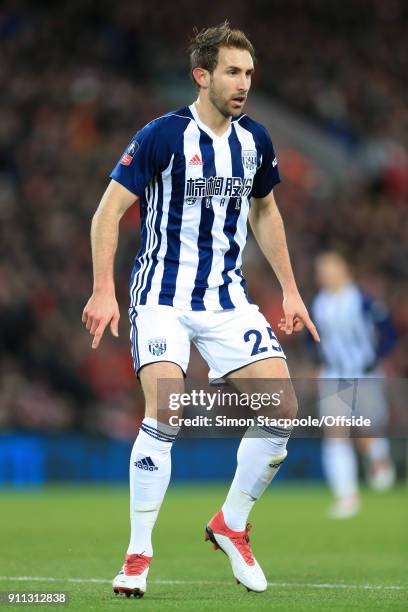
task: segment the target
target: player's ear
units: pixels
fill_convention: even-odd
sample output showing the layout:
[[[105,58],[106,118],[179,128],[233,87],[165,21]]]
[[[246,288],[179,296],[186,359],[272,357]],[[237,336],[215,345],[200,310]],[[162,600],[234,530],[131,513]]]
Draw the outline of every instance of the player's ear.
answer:
[[[208,88],[210,80],[210,75],[208,71],[202,68],[198,67],[197,67],[193,69],[192,74],[194,79],[198,86],[204,89]]]

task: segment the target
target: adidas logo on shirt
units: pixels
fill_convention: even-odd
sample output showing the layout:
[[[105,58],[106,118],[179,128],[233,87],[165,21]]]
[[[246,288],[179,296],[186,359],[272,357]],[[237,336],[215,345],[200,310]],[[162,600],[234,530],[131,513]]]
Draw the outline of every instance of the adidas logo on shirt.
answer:
[[[203,163],[198,154],[196,154],[190,159],[189,164],[189,166],[194,166],[203,165]]]
[[[140,460],[134,462],[135,467],[145,470],[154,471],[158,470],[158,468],[154,463],[151,458],[152,457],[145,457]]]

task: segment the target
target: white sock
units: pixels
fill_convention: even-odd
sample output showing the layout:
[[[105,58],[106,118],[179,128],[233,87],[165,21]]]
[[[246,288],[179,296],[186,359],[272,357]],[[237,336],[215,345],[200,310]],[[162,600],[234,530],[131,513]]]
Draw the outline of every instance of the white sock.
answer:
[[[356,458],[354,448],[351,440],[347,438],[331,438],[329,439],[324,439],[322,443],[322,458],[323,468],[329,485],[336,498],[343,498],[357,495],[358,491],[358,479]]]
[[[245,529],[248,517],[256,500],[259,499],[274,477],[287,454],[286,447],[288,436],[282,437],[266,437],[265,433],[259,432],[260,437],[243,437],[237,452],[237,467],[235,475],[226,499],[222,508],[225,524],[234,531],[241,531]]]
[[[382,462],[390,462],[390,445],[388,440],[384,438],[372,438],[369,443],[366,452],[367,457],[371,463]]]
[[[143,554],[147,556],[153,556],[151,536],[163,499],[169,483],[171,471],[171,448],[179,429],[160,423],[152,418],[146,417],[143,421],[131,453],[129,473],[130,483],[130,514],[131,534],[127,554]]]

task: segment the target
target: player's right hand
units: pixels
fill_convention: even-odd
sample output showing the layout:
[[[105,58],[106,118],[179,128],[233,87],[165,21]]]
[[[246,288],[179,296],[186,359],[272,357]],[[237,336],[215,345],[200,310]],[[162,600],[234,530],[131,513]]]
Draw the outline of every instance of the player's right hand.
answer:
[[[118,327],[120,316],[118,304],[114,293],[110,292],[94,292],[88,301],[83,311],[82,320],[90,334],[94,337],[92,343],[92,349],[98,348],[101,339],[108,324],[110,323],[111,332],[113,336],[118,337]]]

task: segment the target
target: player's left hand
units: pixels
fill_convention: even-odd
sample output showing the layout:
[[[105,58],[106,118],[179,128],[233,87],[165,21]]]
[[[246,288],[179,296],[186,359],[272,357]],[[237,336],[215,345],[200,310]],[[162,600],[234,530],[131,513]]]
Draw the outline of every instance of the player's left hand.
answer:
[[[316,342],[320,342],[320,338],[316,327],[311,319],[302,299],[298,293],[292,293],[284,296],[283,305],[284,316],[280,321],[278,325],[279,329],[289,335],[293,332],[300,332],[305,327],[307,328]]]

